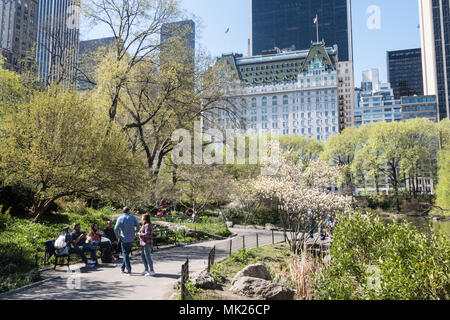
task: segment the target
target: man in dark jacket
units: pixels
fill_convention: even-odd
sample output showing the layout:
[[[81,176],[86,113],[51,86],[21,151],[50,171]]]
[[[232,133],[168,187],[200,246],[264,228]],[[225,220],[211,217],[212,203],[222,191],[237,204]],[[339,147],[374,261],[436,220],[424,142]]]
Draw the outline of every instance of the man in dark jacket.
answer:
[[[106,228],[103,231],[104,237],[108,238],[111,242],[112,248],[117,257],[117,255],[120,251],[117,237],[112,226],[112,221],[108,221],[107,224]]]

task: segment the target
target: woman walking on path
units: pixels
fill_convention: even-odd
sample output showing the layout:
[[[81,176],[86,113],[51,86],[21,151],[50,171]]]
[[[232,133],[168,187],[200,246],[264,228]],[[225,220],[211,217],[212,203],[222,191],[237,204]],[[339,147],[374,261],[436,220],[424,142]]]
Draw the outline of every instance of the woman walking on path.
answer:
[[[153,230],[149,214],[144,214],[142,218],[142,227],[139,232],[140,240],[140,244],[142,248],[141,256],[144,264],[145,270],[142,275],[149,276],[153,276],[157,273],[154,272],[153,263],[151,255],[151,250],[153,250],[153,243],[152,238],[153,234]]]

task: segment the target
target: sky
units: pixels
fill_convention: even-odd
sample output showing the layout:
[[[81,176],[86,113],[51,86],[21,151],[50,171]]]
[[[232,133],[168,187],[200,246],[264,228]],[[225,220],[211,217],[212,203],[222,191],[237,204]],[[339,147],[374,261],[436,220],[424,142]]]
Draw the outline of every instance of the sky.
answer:
[[[380,80],[383,82],[387,81],[386,58],[386,51],[416,48],[420,47],[418,0],[352,0],[352,12],[355,77],[355,86],[359,87],[363,71],[377,67],[380,71]],[[250,36],[250,0],[180,0],[180,4],[188,18],[192,18],[196,21],[197,45],[208,52],[213,56],[220,56],[224,53],[234,52],[248,54],[248,40]],[[366,25],[368,20],[372,21],[373,13],[367,11],[372,5],[379,9],[379,25],[370,28]],[[82,34],[82,39],[91,39],[108,35],[98,30]],[[229,27],[230,31],[226,34],[225,32]]]

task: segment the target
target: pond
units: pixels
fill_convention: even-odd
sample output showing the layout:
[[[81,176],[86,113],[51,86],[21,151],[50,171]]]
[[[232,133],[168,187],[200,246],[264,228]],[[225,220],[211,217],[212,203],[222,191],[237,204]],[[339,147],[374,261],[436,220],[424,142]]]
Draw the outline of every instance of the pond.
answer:
[[[433,219],[433,217],[406,216],[401,216],[397,217],[401,221],[405,221],[405,220],[409,222],[413,225],[426,232],[430,230],[430,227],[443,233],[450,236],[450,218],[448,217],[440,218],[440,220]],[[391,216],[383,216],[383,219],[389,222],[393,222],[393,218],[391,214]]]

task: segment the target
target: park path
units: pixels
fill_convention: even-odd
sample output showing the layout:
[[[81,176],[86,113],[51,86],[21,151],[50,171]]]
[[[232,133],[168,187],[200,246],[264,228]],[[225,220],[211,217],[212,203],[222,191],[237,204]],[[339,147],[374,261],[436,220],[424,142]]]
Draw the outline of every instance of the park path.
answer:
[[[133,275],[129,276],[120,274],[121,260],[111,264],[104,264],[94,269],[83,268],[78,272],[70,272],[65,268],[43,272],[44,277],[50,277],[51,279],[35,287],[6,296],[4,299],[19,300],[120,300],[167,300],[174,292],[174,287],[181,275],[181,265],[189,258],[190,273],[199,272],[207,266],[207,259],[212,247],[224,248],[218,258],[224,258],[231,239],[211,241],[189,245],[156,250],[153,254],[154,268],[157,273],[156,277],[145,277],[140,275],[144,268],[140,255],[136,251],[131,259]],[[256,248],[256,233],[258,233],[258,241],[260,246],[272,243],[272,232],[264,230],[246,229],[229,229],[238,236],[232,239],[233,253],[244,244],[239,239],[245,238],[245,248]],[[282,232],[275,232],[276,242],[282,241]],[[71,266],[73,271],[76,266]]]

